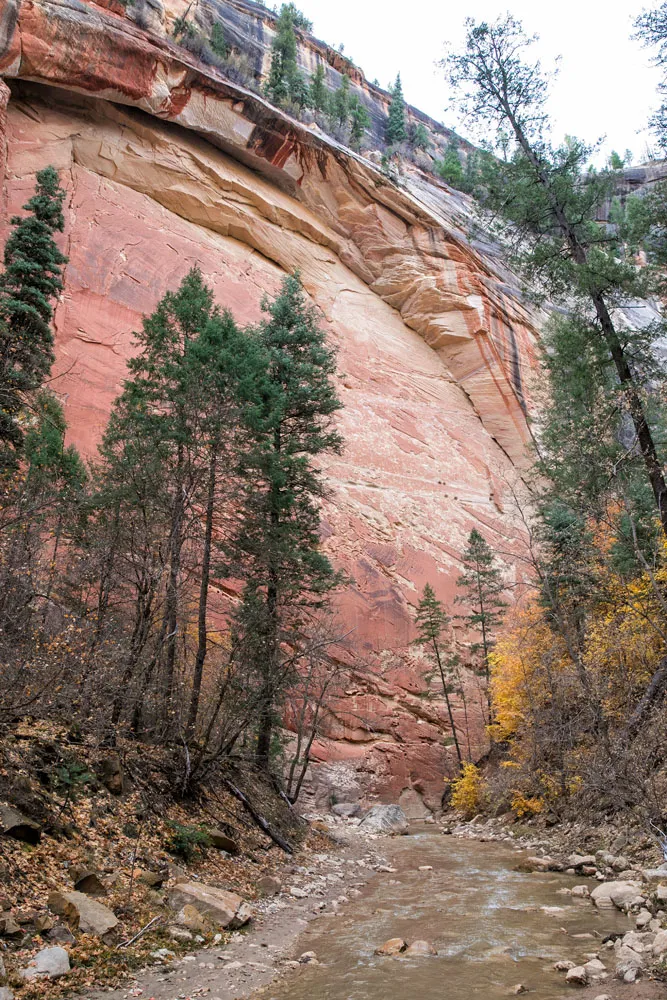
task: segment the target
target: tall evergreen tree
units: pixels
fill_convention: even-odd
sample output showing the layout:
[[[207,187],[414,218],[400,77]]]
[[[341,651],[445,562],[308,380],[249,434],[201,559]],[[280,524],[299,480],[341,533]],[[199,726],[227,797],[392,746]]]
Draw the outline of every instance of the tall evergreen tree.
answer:
[[[399,72],[391,92],[391,101],[385,129],[385,136],[386,142],[390,145],[396,145],[407,140],[407,129],[406,122],[405,101],[403,95],[401,79]]]
[[[645,10],[635,19],[635,26],[639,38],[643,41],[645,45],[654,47],[657,51],[653,61],[665,74],[667,67],[667,3],[663,2],[658,6],[650,10]],[[663,153],[667,148],[667,104],[664,100],[652,117],[650,123],[655,133]],[[667,95],[667,76],[663,75],[658,91],[663,98]]]
[[[333,121],[340,126],[344,127],[348,124],[350,116],[350,78],[344,73],[340,85],[334,93],[330,102],[330,113]]]
[[[332,421],[341,405],[334,386],[335,354],[326,341],[313,309],[308,305],[298,274],[287,276],[275,301],[263,303],[268,316],[256,333],[267,358],[267,370],[251,394],[256,405],[247,407],[245,418],[252,439],[250,451],[242,456],[241,472],[244,482],[244,499],[240,530],[233,544],[244,556],[245,593],[236,619],[244,664],[249,676],[257,678],[259,710],[257,758],[261,765],[268,768],[276,710],[288,680],[289,662],[283,644],[296,644],[305,620],[340,580],[319,545],[320,502],[326,493],[324,478],[317,461],[320,456],[340,450],[342,440]]]
[[[503,618],[507,605],[501,596],[504,586],[500,570],[496,564],[493,552],[484,538],[475,528],[471,530],[466,548],[462,556],[463,570],[456,583],[460,591],[456,598],[457,603],[465,605],[468,610],[460,618],[471,631],[480,633],[480,641],[471,645],[471,652],[481,652],[482,668],[486,679],[487,697],[490,713],[491,709],[490,671],[490,655],[493,649],[494,635]]]
[[[369,113],[359,99],[355,96],[351,102],[351,115],[350,146],[355,150],[359,150],[366,131],[371,126],[371,119]]]
[[[192,344],[205,328],[212,313],[212,292],[205,286],[198,268],[189,272],[176,293],[167,293],[151,316],[144,320],[142,330],[137,336],[138,354],[128,362],[129,378],[115,406],[104,447],[109,456],[115,455],[122,469],[130,457],[133,466],[148,453],[158,457],[161,469],[160,482],[145,483],[141,470],[137,470],[141,490],[152,489],[161,507],[161,516],[168,539],[166,557],[166,579],[162,619],[147,677],[151,680],[155,672],[159,675],[162,726],[171,725],[178,645],[182,635],[179,612],[183,580],[182,555],[199,483],[206,470],[206,458],[201,436],[202,378],[198,366],[191,363]],[[155,462],[151,459],[146,469],[155,470]]]
[[[326,75],[323,63],[319,61],[310,83],[309,104],[315,111],[326,112],[329,107],[329,93],[326,84]]]
[[[0,277],[0,469],[15,466],[25,441],[20,415],[30,403],[31,397],[45,382],[53,363],[52,302],[62,289],[62,268],[66,260],[54,241],[54,233],[64,229],[62,206],[65,193],[60,185],[57,171],[52,166],[37,172],[35,193],[24,206],[28,216],[12,218],[13,230],[6,243],[4,253],[4,272]]]
[[[419,634],[417,642],[422,645],[433,655],[439,671],[458,762],[460,770],[463,766],[463,759],[449,693],[453,690],[451,677],[446,676],[453,665],[453,657],[445,657],[441,645],[443,633],[449,624],[449,617],[434,592],[430,584],[426,584],[417,609],[416,626]]]
[[[294,29],[295,21],[295,9],[293,4],[283,4],[276,25],[276,35],[272,44],[271,66],[267,86],[267,93],[273,103],[280,105],[290,98],[299,75],[297,63],[297,43]]]
[[[589,342],[599,341],[615,373],[624,409],[633,427],[635,442],[664,532],[667,538],[667,482],[647,399],[653,390],[655,377],[665,379],[654,362],[651,340],[659,330],[617,330],[613,307],[646,295],[650,273],[637,269],[633,260],[625,259],[617,241],[597,222],[601,208],[612,194],[615,174],[609,171],[596,174],[587,168],[591,150],[573,138],[554,149],[548,141],[549,120],[545,108],[549,83],[538,63],[527,62],[524,54],[531,43],[518,22],[509,16],[494,23],[468,21],[465,50],[446,59],[446,69],[463,111],[483,129],[490,144],[508,128],[515,141],[516,154],[505,162],[495,162],[495,182],[490,171],[485,178],[488,202],[511,226],[507,233],[515,248],[515,262],[534,286],[538,286],[576,316],[580,327],[585,324]]]

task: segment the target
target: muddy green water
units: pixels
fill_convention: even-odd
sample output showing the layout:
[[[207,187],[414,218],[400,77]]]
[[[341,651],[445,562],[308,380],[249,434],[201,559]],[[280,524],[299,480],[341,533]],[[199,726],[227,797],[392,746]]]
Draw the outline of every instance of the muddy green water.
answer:
[[[298,974],[271,988],[267,995],[278,1000],[466,1000],[477,997],[494,1000],[507,997],[518,982],[537,992],[541,1000],[555,1000],[572,992],[552,966],[557,959],[586,960],[585,955],[601,950],[601,937],[610,932],[630,929],[630,919],[616,911],[596,911],[589,901],[558,894],[557,889],[593,881],[556,874],[523,874],[513,871],[521,856],[508,845],[468,841],[427,831],[393,841],[390,856],[397,874],[379,874],[335,916],[318,920],[300,941],[301,950],[314,950],[321,965],[304,967]],[[373,950],[391,937],[430,940],[437,949],[437,957],[413,959],[376,957]],[[541,907],[563,907],[558,913],[547,913]],[[434,871],[418,872],[419,865],[432,865]],[[572,936],[594,933],[595,940]]]

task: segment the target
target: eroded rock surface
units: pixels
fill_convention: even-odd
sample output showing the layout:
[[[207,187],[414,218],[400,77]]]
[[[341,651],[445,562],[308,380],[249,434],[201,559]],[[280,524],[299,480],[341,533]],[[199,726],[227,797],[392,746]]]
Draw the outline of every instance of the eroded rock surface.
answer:
[[[347,442],[343,455],[327,459],[326,472],[332,491],[323,522],[325,545],[337,564],[355,581],[338,601],[345,630],[353,630],[339,656],[354,671],[326,735],[313,747],[316,760],[348,769],[363,791],[388,791],[394,799],[417,784],[427,809],[437,807],[451,752],[442,742],[445,713],[436,684],[431,691],[422,654],[412,646],[414,604],[427,581],[447,603],[452,600],[466,536],[476,526],[497,549],[511,550],[515,535],[506,486],[524,461],[536,322],[495,253],[467,242],[465,198],[415,170],[398,188],[370,162],[284,115],[174,44],[163,32],[177,3],[136,15],[137,6],[69,0],[22,0],[4,0],[0,22],[0,70],[10,87],[0,87],[0,147],[4,226],[31,194],[36,170],[54,163],[67,189],[65,290],[55,312],[58,382],[73,440],[86,457],[93,454],[133,350],[132,333],[166,290],[175,287],[190,267],[197,263],[219,299],[242,323],[259,319],[262,294],[276,292],[284,273],[297,268],[339,355],[340,428]]]

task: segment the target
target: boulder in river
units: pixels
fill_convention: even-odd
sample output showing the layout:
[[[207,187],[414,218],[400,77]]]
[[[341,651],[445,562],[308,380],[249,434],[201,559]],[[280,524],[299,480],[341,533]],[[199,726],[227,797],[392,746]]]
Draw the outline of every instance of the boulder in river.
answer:
[[[613,881],[599,884],[591,893],[591,897],[596,907],[610,909],[614,906],[621,910],[630,905],[640,892],[640,883],[635,881]]]
[[[400,806],[393,804],[377,804],[370,809],[362,819],[359,827],[366,832],[371,833],[391,835],[400,835],[408,833],[408,821]]]
[[[586,986],[589,981],[589,977],[585,967],[583,966],[575,966],[566,973],[566,980],[569,984],[582,986]]]
[[[381,956],[396,956],[407,950],[407,944],[402,938],[393,938],[383,942],[385,943],[376,949],[375,950],[375,954]]]
[[[437,955],[437,951],[431,943],[425,940],[416,940],[408,946],[405,952],[406,957],[428,957]]]

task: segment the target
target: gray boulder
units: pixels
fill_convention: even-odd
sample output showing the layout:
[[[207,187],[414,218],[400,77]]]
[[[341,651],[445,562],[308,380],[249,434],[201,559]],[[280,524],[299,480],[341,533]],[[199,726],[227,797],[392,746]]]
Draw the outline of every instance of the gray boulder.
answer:
[[[332,806],[331,811],[334,815],[344,818],[350,818],[358,816],[361,810],[358,803],[343,802],[337,803]]]
[[[610,909],[614,907],[621,909],[631,904],[638,894],[640,889],[640,883],[633,881],[612,881],[599,884],[591,893],[591,897],[596,907]]]
[[[393,804],[377,804],[371,808],[361,821],[359,828],[369,833],[391,835],[400,835],[408,833],[408,821],[400,806]]]
[[[41,950],[29,964],[26,968],[20,970],[21,977],[28,981],[39,978],[56,979],[70,972],[69,954],[62,947],[52,946]]]
[[[0,987],[0,1000],[14,1000],[14,996],[13,992],[10,988],[6,987]]]

